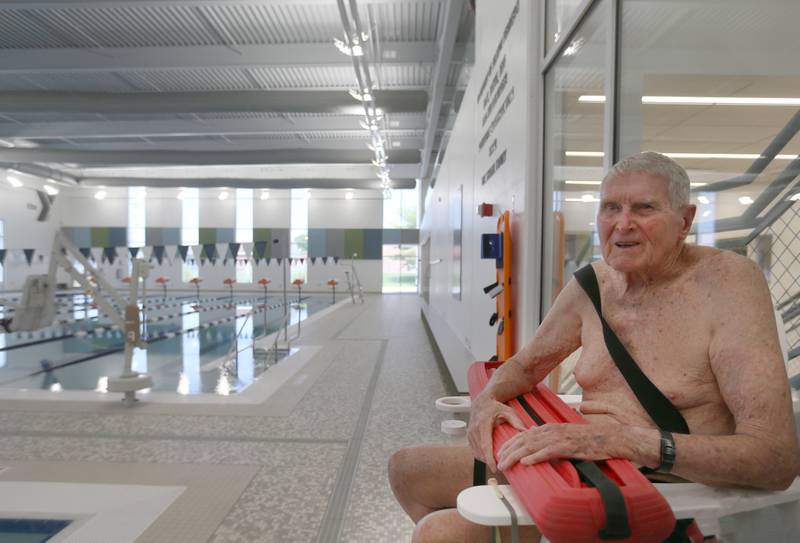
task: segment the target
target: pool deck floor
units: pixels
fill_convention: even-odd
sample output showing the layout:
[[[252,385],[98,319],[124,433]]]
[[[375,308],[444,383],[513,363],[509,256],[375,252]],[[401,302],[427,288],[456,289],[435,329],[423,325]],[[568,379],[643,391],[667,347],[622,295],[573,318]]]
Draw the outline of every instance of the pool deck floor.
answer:
[[[398,542],[410,540],[412,525],[393,498],[387,482],[386,462],[393,451],[410,444],[447,442],[438,427],[444,416],[433,408],[434,400],[447,393],[421,319],[418,298],[412,295],[368,295],[364,304],[345,304],[328,315],[306,325],[296,345],[309,348],[302,366],[290,375],[283,386],[261,403],[165,403],[149,397],[130,409],[117,402],[45,401],[0,398],[0,495],[17,492],[18,500],[0,504],[1,517],[76,518],[72,526],[52,541],[163,542]]]

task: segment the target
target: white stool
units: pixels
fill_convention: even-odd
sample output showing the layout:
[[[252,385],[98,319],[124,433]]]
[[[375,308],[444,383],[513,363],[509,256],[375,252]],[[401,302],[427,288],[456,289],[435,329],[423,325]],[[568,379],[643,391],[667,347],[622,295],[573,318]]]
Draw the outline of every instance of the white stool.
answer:
[[[800,477],[787,490],[778,492],[738,489],[719,489],[696,483],[655,484],[656,488],[664,495],[678,519],[694,518],[704,535],[716,535],[723,542],[737,542],[763,541],[792,543],[800,540]],[[457,496],[457,509],[464,518],[478,524],[490,526],[507,526],[511,524],[509,512],[489,485],[466,488]],[[509,485],[501,485],[500,489],[515,510],[520,526],[535,524]]]

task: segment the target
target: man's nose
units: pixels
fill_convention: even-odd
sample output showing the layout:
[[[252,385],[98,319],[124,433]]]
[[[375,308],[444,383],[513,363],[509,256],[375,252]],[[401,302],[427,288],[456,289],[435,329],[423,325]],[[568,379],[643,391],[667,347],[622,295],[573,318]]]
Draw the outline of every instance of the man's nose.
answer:
[[[627,231],[633,228],[634,224],[630,212],[627,210],[623,210],[618,216],[616,224],[616,229],[623,231]]]

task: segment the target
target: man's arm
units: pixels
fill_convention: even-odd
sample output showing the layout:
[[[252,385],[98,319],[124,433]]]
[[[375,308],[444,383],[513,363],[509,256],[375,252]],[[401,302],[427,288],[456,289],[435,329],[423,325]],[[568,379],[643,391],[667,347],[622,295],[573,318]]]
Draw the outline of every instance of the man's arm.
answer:
[[[800,460],[787,379],[777,337],[771,299],[763,275],[751,261],[726,253],[719,257],[719,284],[728,288],[718,288],[712,297],[714,321],[709,351],[711,366],[722,396],[733,416],[736,425],[734,435],[674,435],[677,455],[672,472],[686,479],[712,485],[733,485],[778,490],[787,488],[798,474]],[[555,458],[571,458],[597,460],[615,457],[627,458],[642,465],[655,468],[660,464],[660,432],[656,429],[610,424],[561,424],[538,427],[519,434],[505,444],[500,453],[500,468],[505,469],[517,461],[531,464]]]
[[[709,351],[711,366],[722,396],[735,420],[735,434],[730,436],[676,436],[677,460],[673,471],[682,477],[707,484],[752,486],[768,489],[785,489],[798,474],[798,446],[786,372],[779,345],[770,293],[762,273],[751,260],[729,253],[723,253],[717,257],[721,279],[718,283],[728,288],[715,288],[712,298],[714,320]],[[647,464],[656,466],[659,460],[655,457]]]
[[[495,426],[507,422],[519,430],[524,430],[525,426],[512,409],[504,405],[506,401],[531,390],[554,368],[580,345],[581,322],[580,309],[588,301],[575,280],[571,280],[558,296],[554,304],[539,327],[532,341],[498,368],[485,388],[472,404],[469,428],[469,441],[476,457],[486,462],[491,471],[496,471],[492,445],[492,431]]]

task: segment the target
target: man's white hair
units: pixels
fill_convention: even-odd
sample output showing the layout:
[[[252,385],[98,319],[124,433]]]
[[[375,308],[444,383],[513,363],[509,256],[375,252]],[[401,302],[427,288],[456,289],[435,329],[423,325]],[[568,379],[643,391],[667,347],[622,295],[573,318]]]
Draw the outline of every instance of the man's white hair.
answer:
[[[625,175],[631,173],[644,173],[663,178],[668,184],[668,192],[671,205],[675,210],[690,204],[690,181],[687,173],[684,168],[675,161],[663,154],[651,151],[645,151],[626,157],[615,164],[604,178],[603,183],[610,178]]]

